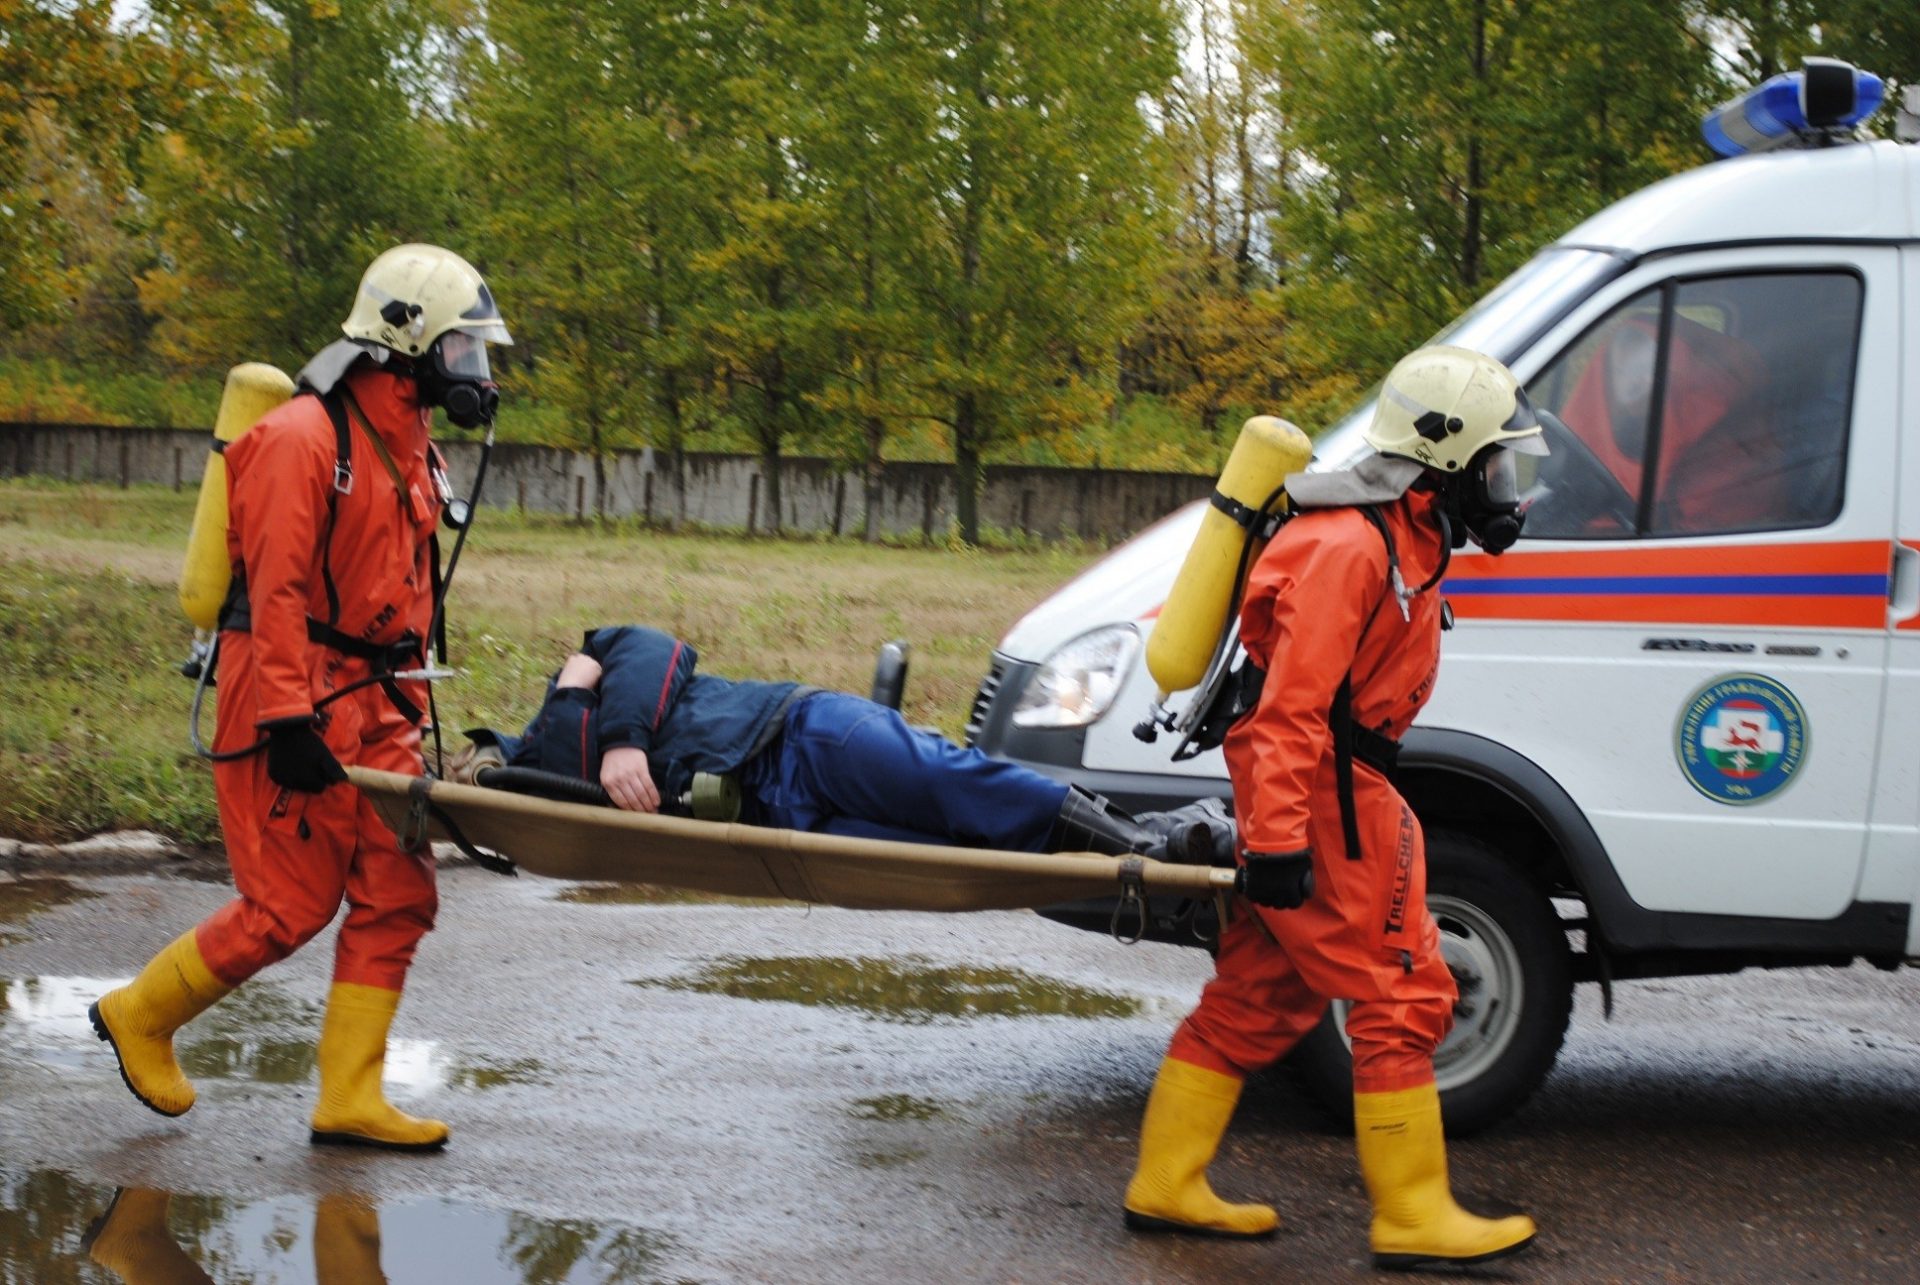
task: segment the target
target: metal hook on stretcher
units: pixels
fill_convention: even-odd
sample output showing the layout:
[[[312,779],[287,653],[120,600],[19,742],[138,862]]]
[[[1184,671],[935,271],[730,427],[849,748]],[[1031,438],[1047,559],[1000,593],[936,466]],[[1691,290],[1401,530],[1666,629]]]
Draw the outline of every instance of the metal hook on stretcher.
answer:
[[[1144,860],[1137,856],[1122,859],[1118,872],[1121,888],[1121,897],[1114,910],[1110,924],[1110,932],[1114,939],[1124,945],[1136,944],[1145,937],[1148,927],[1148,910],[1144,895]],[[1129,935],[1122,931],[1123,917],[1130,911],[1134,917],[1133,932]]]
[[[482,868],[499,875],[517,876],[518,868],[510,858],[480,849],[468,839],[451,817],[433,803],[430,793],[434,778],[421,776],[413,779],[408,787],[408,806],[404,821],[397,834],[403,850],[412,851],[427,844],[429,820],[438,823],[451,841],[462,853]]]

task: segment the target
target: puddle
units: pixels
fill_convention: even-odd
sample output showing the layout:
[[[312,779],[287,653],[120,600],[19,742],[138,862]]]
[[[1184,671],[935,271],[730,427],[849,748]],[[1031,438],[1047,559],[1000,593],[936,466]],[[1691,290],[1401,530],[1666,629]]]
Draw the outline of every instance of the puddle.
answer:
[[[1009,969],[940,965],[910,957],[901,960],[818,957],[778,957],[774,958],[724,958],[707,964],[691,977],[634,981],[634,985],[717,994],[737,998],[853,1009],[881,1019],[909,1024],[984,1017],[1063,1016],[1081,1018],[1124,1018],[1139,1015],[1144,1007],[1136,998],[1071,985],[1052,978]]]
[[[588,1282],[633,1283],[674,1279],[663,1266],[675,1243],[662,1233],[632,1226],[547,1218],[446,1200],[412,1200],[379,1207],[354,1194],[246,1199],[94,1187],[52,1170],[13,1175],[0,1170],[0,1281],[192,1285],[214,1279],[261,1285],[376,1285],[380,1282],[448,1281],[471,1285],[584,1285]]]
[[[175,1043],[181,1067],[195,1081],[233,1080],[294,1086],[315,1081],[315,1047],[324,1014],[321,1006],[290,996],[270,982],[254,981],[240,988],[181,1031]],[[86,1014],[97,998],[129,979],[43,976],[0,981],[0,1051],[17,1052],[39,1063],[69,1069],[112,1070],[111,1055],[98,1040]],[[457,1062],[435,1041],[395,1038],[389,1040],[383,1082],[395,1097],[411,1097],[446,1088],[484,1090],[508,1085],[539,1082],[544,1068],[535,1060]]]
[[[291,997],[270,983],[254,982],[239,988],[182,1030],[176,1040],[180,1065],[192,1079],[242,1079],[275,1084],[302,1084],[314,1077],[316,1041],[322,1014],[319,1006]]]
[[[789,904],[775,900],[734,896],[642,883],[616,883],[612,884],[580,884],[567,887],[555,895],[554,900],[570,904],[602,906],[611,905],[677,905],[700,904],[748,906],[768,906]]]
[[[546,1083],[545,1065],[535,1059],[515,1059],[508,1062],[459,1066],[448,1072],[447,1081],[454,1088],[483,1090],[512,1085]]]
[[[947,1106],[937,1100],[920,1098],[905,1094],[892,1094],[871,1098],[861,1099],[854,1102],[847,1113],[851,1118],[865,1120],[897,1121],[902,1120],[925,1121],[949,1114]]]
[[[100,1047],[86,1015],[89,1005],[126,978],[33,977],[0,981],[0,1050],[20,1053],[40,1063],[68,1069],[81,1069],[95,1064],[93,1049]]]
[[[59,878],[29,878],[0,881],[0,924],[18,926],[39,912],[95,898],[101,895]],[[28,933],[0,931],[0,947],[15,945],[31,939]]]

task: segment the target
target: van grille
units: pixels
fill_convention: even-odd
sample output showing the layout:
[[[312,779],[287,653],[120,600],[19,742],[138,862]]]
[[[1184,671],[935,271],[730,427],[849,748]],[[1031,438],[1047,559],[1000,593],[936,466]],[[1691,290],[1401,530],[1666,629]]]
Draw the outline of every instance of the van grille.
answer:
[[[1005,662],[997,653],[993,658],[990,669],[981,682],[971,707],[966,726],[966,743],[970,746],[976,745],[986,726],[995,699],[1005,674]]]

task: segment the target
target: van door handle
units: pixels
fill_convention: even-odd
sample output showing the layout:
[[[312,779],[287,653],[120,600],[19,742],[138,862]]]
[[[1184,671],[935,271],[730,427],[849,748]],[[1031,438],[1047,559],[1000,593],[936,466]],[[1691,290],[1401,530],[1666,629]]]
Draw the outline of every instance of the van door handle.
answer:
[[[1920,614],[1920,546],[1904,543],[1895,543],[1893,563],[1889,586],[1890,620],[1895,623],[1911,619]]]

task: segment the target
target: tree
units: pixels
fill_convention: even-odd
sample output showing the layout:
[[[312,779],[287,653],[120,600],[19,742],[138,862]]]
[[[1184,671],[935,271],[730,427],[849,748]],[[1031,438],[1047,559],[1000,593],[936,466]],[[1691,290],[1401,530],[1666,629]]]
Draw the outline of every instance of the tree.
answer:
[[[878,25],[884,55],[900,76],[923,88],[924,106],[884,125],[892,141],[882,155],[906,159],[888,192],[899,204],[894,224],[905,237],[901,267],[912,302],[903,381],[928,415],[951,432],[960,537],[977,542],[982,464],[996,445],[1018,433],[1067,435],[1111,400],[1114,350],[1143,314],[1158,267],[1167,213],[1164,160],[1140,104],[1163,91],[1175,68],[1171,13],[1157,0],[1099,0],[1076,7],[1071,28],[1046,0],[890,0]]]
[[[113,32],[111,0],[0,0],[0,327],[7,330],[59,316],[67,300],[85,285],[84,256],[75,257],[77,223],[99,223],[99,212],[116,208],[126,184],[125,148],[138,131],[142,57],[138,38]]]
[[[594,512],[605,513],[605,460],[614,425],[631,417],[637,355],[645,328],[644,277],[636,263],[646,186],[640,144],[649,100],[622,70],[630,51],[625,6],[588,2],[563,8],[527,0],[502,0],[490,7],[486,41],[474,44],[465,135],[469,166],[486,177],[477,231],[499,269],[503,294],[520,302],[519,338],[538,391],[568,412],[566,442],[586,449],[594,466]],[[644,96],[629,105],[626,92],[637,87]]]
[[[789,438],[817,431],[818,400],[832,368],[831,267],[826,232],[830,204],[817,156],[828,119],[822,107],[834,28],[821,0],[778,0],[749,6],[709,0],[695,8],[703,39],[688,69],[690,111],[699,124],[689,137],[704,233],[690,257],[692,296],[685,320],[691,334],[713,360],[735,418],[746,427],[762,460],[766,487],[765,523],[775,532],[783,525],[782,448]]]
[[[176,114],[147,151],[147,190],[163,261],[139,280],[141,301],[161,318],[153,343],[162,359],[192,368],[217,368],[246,357],[294,367],[338,331],[365,266],[379,251],[401,241],[457,241],[444,127],[425,108],[445,79],[436,67],[444,25],[429,0],[257,0],[182,0],[153,11],[154,36],[188,68]]]
[[[1287,110],[1287,143],[1307,160],[1294,170],[1280,226],[1288,252],[1286,298],[1300,362],[1323,373],[1325,385],[1364,383],[1430,334],[1496,281],[1579,218],[1657,176],[1700,159],[1696,121],[1720,85],[1702,53],[1699,14],[1654,0],[1626,0],[1603,6],[1572,0],[1330,0],[1296,5],[1270,0],[1249,35],[1254,58],[1282,82]]]
[[[1809,0],[1701,0],[1708,28],[1713,34],[1712,53],[1735,88],[1746,88],[1780,72],[1796,70],[1807,55],[1841,58],[1887,79],[1890,99],[1896,99],[1900,89],[1920,82],[1920,13],[1911,5],[1888,0],[1837,0],[1816,4]],[[1890,130],[1894,112],[1884,109],[1876,123],[1883,132]]]
[[[1283,322],[1276,294],[1281,252],[1272,235],[1286,157],[1278,149],[1277,83],[1248,61],[1236,32],[1247,11],[1244,0],[1192,0],[1186,16],[1191,46],[1178,75],[1158,102],[1159,127],[1177,178],[1178,213],[1153,311],[1121,357],[1132,385],[1159,394],[1198,422],[1209,465],[1220,464],[1228,409],[1272,406],[1285,395],[1288,381]]]

